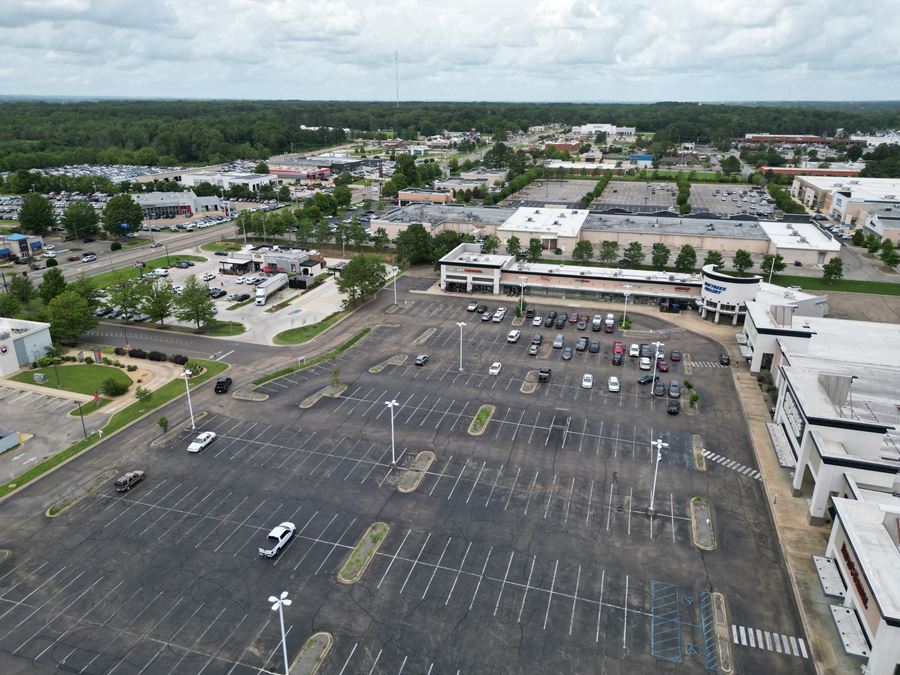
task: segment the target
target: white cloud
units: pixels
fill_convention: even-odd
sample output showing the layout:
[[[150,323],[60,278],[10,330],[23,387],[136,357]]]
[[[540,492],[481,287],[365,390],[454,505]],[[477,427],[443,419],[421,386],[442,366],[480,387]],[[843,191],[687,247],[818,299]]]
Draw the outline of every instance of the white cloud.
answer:
[[[900,16],[888,0],[764,0],[672,1],[542,0],[391,0],[379,4],[363,0],[144,0],[130,4],[117,0],[0,0],[0,43],[4,44],[4,92],[40,94],[269,98],[315,98],[392,99],[394,94],[394,52],[399,52],[402,98],[450,100],[688,100],[820,98],[894,98],[900,87]]]

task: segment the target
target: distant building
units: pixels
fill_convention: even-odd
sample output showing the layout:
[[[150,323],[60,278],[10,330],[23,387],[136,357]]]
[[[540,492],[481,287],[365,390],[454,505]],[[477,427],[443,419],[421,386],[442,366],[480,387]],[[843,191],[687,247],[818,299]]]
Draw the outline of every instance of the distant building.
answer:
[[[469,180],[483,180],[486,186],[490,188],[501,184],[505,182],[509,170],[505,168],[495,168],[477,167],[467,171],[461,171],[459,175],[461,178]]]
[[[14,234],[0,235],[0,260],[20,258],[23,259],[42,253],[43,243],[41,236],[14,233]]]
[[[192,190],[185,192],[159,192],[141,193],[132,195],[135,202],[142,207],[144,220],[154,220],[181,217],[188,217],[202,213],[227,213],[226,209],[217,196],[198,197]]]
[[[860,173],[863,166],[849,168],[838,165],[834,165],[827,168],[778,167],[760,166],[757,168],[758,172],[765,175],[770,172],[775,175],[803,176],[807,175],[812,176],[857,177]]]
[[[452,177],[448,178],[434,180],[434,186],[436,190],[449,190],[454,196],[460,191],[470,190],[477,188],[486,187],[487,180],[474,179],[470,179],[459,177]]]
[[[554,142],[550,142],[544,143],[544,149],[552,148],[560,152],[568,152],[571,154],[577,154],[581,147],[581,143],[572,143],[561,141],[556,141]]]
[[[449,190],[438,190],[416,189],[412,189],[399,190],[397,199],[400,206],[412,203],[447,204],[452,203],[454,199],[453,193]]]
[[[862,226],[865,234],[872,234],[880,240],[890,240],[896,245],[900,245],[900,206],[894,205],[881,205],[872,207],[866,211]]]
[[[0,376],[5,377],[27,366],[41,357],[52,344],[49,328],[49,323],[36,322],[7,318],[0,318]]]
[[[861,226],[865,219],[861,214],[874,208],[895,206],[900,207],[900,178],[847,178],[805,175],[795,177],[791,187],[791,196],[809,208],[817,210],[831,218],[851,227]]]
[[[627,137],[632,137],[636,135],[636,127],[620,127],[612,124],[601,123],[597,124],[588,124],[572,127],[572,133],[593,139],[599,133],[605,133],[608,141],[615,139],[623,139]]]
[[[755,144],[779,144],[794,145],[825,144],[829,142],[828,138],[816,135],[804,134],[780,134],[758,133],[746,133],[742,140],[746,143]]]
[[[900,144],[900,132],[894,131],[879,135],[871,135],[853,134],[849,137],[851,141],[856,141],[860,143],[865,143],[868,148],[873,148],[883,144],[895,145]]]
[[[265,185],[277,185],[280,181],[279,175],[271,174],[214,173],[192,173],[181,176],[181,184],[190,187],[194,187],[202,183],[208,183],[226,190],[236,187],[242,187],[250,191],[255,192]]]

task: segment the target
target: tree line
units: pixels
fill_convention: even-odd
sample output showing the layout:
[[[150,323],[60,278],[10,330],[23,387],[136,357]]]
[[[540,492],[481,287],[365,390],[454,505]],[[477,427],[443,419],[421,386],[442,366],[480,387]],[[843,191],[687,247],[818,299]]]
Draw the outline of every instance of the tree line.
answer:
[[[569,126],[594,121],[605,121],[656,133],[649,143],[661,148],[690,140],[718,144],[749,132],[832,134],[839,128],[869,132],[900,126],[900,105],[832,104],[821,106],[730,105],[666,102],[652,104],[488,103],[410,102],[398,106],[383,102],[316,101],[104,101],[67,103],[18,101],[0,103],[0,171],[78,164],[178,165],[216,163],[239,159],[262,158],[283,152],[312,150],[346,141],[345,127],[358,137],[373,137],[381,130],[406,139],[448,131],[478,131],[501,139],[507,131],[526,131],[529,126],[556,123]]]

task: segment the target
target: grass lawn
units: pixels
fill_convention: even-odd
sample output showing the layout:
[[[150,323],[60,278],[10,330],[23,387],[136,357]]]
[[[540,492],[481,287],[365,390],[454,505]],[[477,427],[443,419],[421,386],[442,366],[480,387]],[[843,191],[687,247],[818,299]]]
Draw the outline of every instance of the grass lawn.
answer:
[[[129,386],[133,383],[127,374],[117,367],[92,364],[80,364],[78,365],[61,365],[57,367],[40,368],[18,374],[10,379],[24,383],[37,384],[34,379],[34,373],[42,373],[46,376],[47,380],[42,386],[52,389],[57,389],[57,373],[63,390],[91,395],[96,391],[101,390],[103,381],[112,378]]]
[[[239,335],[246,331],[243,323],[232,321],[216,321],[211,324],[206,324],[199,333],[211,336],[230,336]]]
[[[94,283],[96,288],[103,288],[116,282],[121,278],[133,279],[140,277],[140,270],[132,266],[128,266],[111,271],[98,274],[91,277]],[[205,262],[208,258],[192,255],[180,255],[163,256],[144,261],[145,263],[144,273],[156,268],[168,268],[182,261]]]
[[[220,240],[211,242],[201,245],[202,250],[214,252],[219,250],[232,251],[239,251],[242,245],[241,241],[230,239],[225,240]]]
[[[349,313],[348,311],[340,311],[332,314],[319,323],[286,330],[274,336],[274,343],[282,345],[294,345],[303,343],[308,341],[320,334],[332,326]]]
[[[900,283],[843,279],[835,281],[829,283],[820,277],[812,277],[783,275],[775,274],[773,278],[773,283],[785,286],[799,286],[804,290],[861,293],[896,296],[900,295]]]
[[[81,407],[81,412],[80,414],[77,405],[69,414],[70,416],[77,417],[82,414],[86,416],[95,412],[103,408],[103,407],[111,402],[111,400],[107,398],[101,397],[98,403],[91,401],[87,403],[83,403]]]
[[[145,402],[137,401],[113,415],[102,431],[105,436],[137,419],[144,414],[172,400],[186,391],[182,379],[175,379],[154,392],[152,397]],[[26,484],[99,441],[98,435],[94,434],[80,441],[24,472],[11,481],[0,486],[0,499],[21,485]],[[190,388],[194,388],[216,376],[228,367],[226,363],[201,359],[197,359],[206,369],[203,373],[190,381]]]

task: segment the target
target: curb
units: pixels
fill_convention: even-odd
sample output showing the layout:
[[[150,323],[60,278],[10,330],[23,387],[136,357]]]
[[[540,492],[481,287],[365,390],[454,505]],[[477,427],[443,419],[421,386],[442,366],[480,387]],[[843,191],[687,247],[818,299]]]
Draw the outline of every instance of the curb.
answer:
[[[162,408],[179,400],[187,394],[181,393],[160,406],[149,411],[129,423],[107,435],[98,439],[97,442],[91,444],[59,464],[55,466],[26,483],[17,487],[2,497],[0,497],[0,504],[16,495],[21,491],[32,486],[74,460],[80,457],[85,453],[130,428]],[[224,373],[231,369],[231,364],[225,364],[228,366],[221,372]],[[8,482],[14,482],[15,478],[10,481]]]

